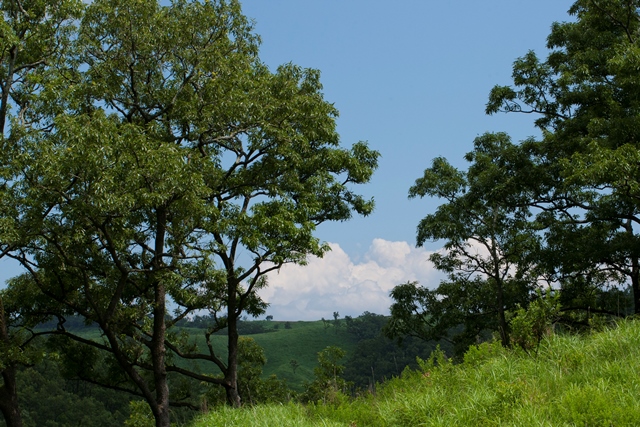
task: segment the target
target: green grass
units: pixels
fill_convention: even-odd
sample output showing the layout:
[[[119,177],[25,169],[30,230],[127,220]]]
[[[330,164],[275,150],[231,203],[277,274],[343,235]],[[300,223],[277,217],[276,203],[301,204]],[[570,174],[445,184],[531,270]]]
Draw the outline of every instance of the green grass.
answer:
[[[367,395],[354,400],[345,397],[330,405],[308,405],[261,406],[236,410],[225,409],[205,415],[192,427],[259,425],[288,426],[565,426],[640,426],[640,320],[622,322],[615,328],[583,336],[552,336],[543,341],[536,354],[528,354],[522,351],[502,349],[496,342],[472,348],[467,354],[464,363],[456,365],[444,360],[423,362],[419,371],[405,371],[402,377],[391,380],[379,388],[375,396]]]
[[[263,334],[250,335],[265,351],[267,362],[264,368],[264,376],[275,374],[279,378],[286,379],[288,384],[294,389],[301,390],[302,381],[311,381],[313,377],[313,370],[317,363],[317,353],[329,346],[338,346],[347,352],[346,358],[355,347],[357,343],[356,339],[346,332],[345,328],[339,328],[336,334],[333,327],[325,329],[322,321],[306,322],[291,322],[291,329],[284,329],[284,322],[268,322],[267,326],[276,323],[282,323],[276,331]],[[290,364],[291,359],[297,360],[300,365],[297,369],[295,375]]]
[[[267,405],[254,407],[241,410],[232,409],[227,407],[221,408],[214,414],[210,416],[202,418],[195,422],[191,427],[217,427],[240,426],[265,427],[333,427],[344,426],[339,422],[326,419],[315,418],[315,419],[309,417],[306,410],[301,405],[289,404],[287,405]]]

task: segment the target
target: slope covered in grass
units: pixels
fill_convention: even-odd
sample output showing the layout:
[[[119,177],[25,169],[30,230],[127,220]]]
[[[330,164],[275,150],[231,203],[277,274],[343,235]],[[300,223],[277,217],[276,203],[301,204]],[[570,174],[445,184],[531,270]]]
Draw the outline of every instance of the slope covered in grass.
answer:
[[[409,371],[379,387],[376,396],[368,395],[352,400],[345,397],[335,398],[332,404],[263,406],[238,410],[225,409],[207,414],[194,423],[193,427],[240,426],[250,425],[307,426],[561,426],[640,426],[640,320],[621,322],[617,327],[584,336],[555,335],[544,340],[535,354],[503,349],[497,343],[480,345],[469,350],[463,364],[455,365],[439,356],[422,363],[419,371]]]
[[[358,339],[351,334],[343,327],[336,330],[333,326],[326,328],[322,321],[298,321],[294,322],[264,321],[252,321],[251,323],[262,326],[267,332],[242,335],[255,340],[264,350],[267,360],[263,373],[264,378],[274,374],[279,378],[287,381],[288,386],[297,391],[302,391],[302,384],[313,380],[313,370],[317,363],[318,352],[329,346],[338,346],[350,354],[357,345]],[[195,340],[200,348],[204,351],[206,347],[202,330],[195,328],[183,328],[190,336],[190,340]],[[212,336],[214,347],[226,359],[226,343],[227,337],[223,335]],[[290,363],[293,358],[299,365],[294,372]],[[206,365],[213,375],[219,373],[213,367]]]

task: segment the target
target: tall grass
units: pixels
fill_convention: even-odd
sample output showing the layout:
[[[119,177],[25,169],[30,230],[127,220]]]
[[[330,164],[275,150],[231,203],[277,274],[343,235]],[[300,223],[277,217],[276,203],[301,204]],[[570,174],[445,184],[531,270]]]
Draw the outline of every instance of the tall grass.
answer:
[[[309,418],[304,408],[300,405],[292,404],[286,405],[263,405],[239,410],[225,407],[200,419],[193,424],[193,427],[221,427],[240,426],[263,427],[332,427],[343,426],[341,423],[327,419]]]
[[[263,406],[238,410],[224,410],[204,416],[192,427],[230,426],[393,426],[640,426],[640,321],[623,321],[615,327],[601,332],[580,336],[559,335],[548,337],[532,355],[520,350],[505,350],[497,343],[486,343],[472,349],[466,354],[464,362],[455,366],[440,353],[420,363],[421,369],[414,371],[406,370],[400,378],[396,378],[379,387],[376,395],[365,395],[354,400],[344,397],[330,405],[308,405]]]

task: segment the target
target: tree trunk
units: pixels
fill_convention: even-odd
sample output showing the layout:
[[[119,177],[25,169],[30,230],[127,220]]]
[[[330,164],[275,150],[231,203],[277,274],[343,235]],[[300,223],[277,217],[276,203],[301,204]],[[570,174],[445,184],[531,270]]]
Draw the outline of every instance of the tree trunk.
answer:
[[[3,384],[0,388],[0,411],[3,414],[7,427],[22,427],[22,420],[19,408],[17,390],[16,375],[17,369],[14,363],[10,361],[4,361],[8,365],[2,370],[1,375],[3,380]],[[7,323],[7,319],[2,299],[0,296],[0,343],[5,343],[10,346],[9,329]]]
[[[238,356],[238,342],[237,319],[235,313],[235,309],[230,308],[228,313],[228,364],[227,371],[225,375],[225,386],[227,402],[230,406],[237,407],[241,406],[241,399],[238,390],[237,378]],[[233,300],[233,304],[235,307],[235,290],[230,295],[230,301]]]
[[[7,72],[6,80],[3,85],[2,89],[2,98],[0,101],[0,135],[4,136],[4,132],[6,123],[6,119],[8,108],[9,96],[11,88],[13,84],[13,75],[14,71],[15,63],[18,53],[18,46],[14,45],[9,51],[9,60]]]
[[[498,314],[498,327],[501,339],[501,343],[503,347],[510,347],[510,342],[508,328],[505,314],[504,291],[504,284],[502,278],[500,266],[500,261],[502,257],[500,256],[499,251],[495,243],[496,239],[495,236],[492,236],[490,248],[488,247],[492,258],[493,270],[493,280],[495,281],[496,291],[496,302]],[[496,221],[497,211],[494,211],[494,222]]]
[[[153,334],[153,342],[151,346],[151,351],[155,389],[156,391],[155,408],[152,407],[156,423],[156,427],[170,427],[169,400],[169,392],[165,359],[165,346],[164,344],[166,331],[165,312],[165,289],[162,283],[156,283]]]
[[[630,276],[632,288],[632,293],[634,314],[640,314],[640,267],[639,256],[633,250],[630,255],[631,265],[631,276]],[[633,225],[629,218],[624,225],[625,230],[629,236],[629,238],[635,240]]]
[[[2,387],[0,387],[0,411],[3,414],[7,427],[22,427],[22,420],[19,408],[17,392],[16,377],[16,366],[7,366],[1,373],[4,383]]]
[[[151,353],[155,388],[156,392],[155,404],[152,408],[156,423],[156,427],[170,427],[169,396],[169,391],[167,379],[165,338],[166,332],[166,291],[163,280],[160,276],[163,266],[162,253],[163,255],[167,220],[166,209],[160,208],[157,212],[157,225],[155,241],[155,257],[153,263],[154,298],[153,321],[153,328],[151,348]]]
[[[502,280],[496,279],[496,287],[497,303],[499,322],[499,330],[501,341],[502,347],[510,347],[510,342],[508,330],[508,325],[506,320],[503,289],[503,285]]]
[[[634,314],[640,314],[640,265],[639,261],[638,256],[632,255],[631,259],[632,263],[631,275],[632,291],[633,300],[634,308]]]

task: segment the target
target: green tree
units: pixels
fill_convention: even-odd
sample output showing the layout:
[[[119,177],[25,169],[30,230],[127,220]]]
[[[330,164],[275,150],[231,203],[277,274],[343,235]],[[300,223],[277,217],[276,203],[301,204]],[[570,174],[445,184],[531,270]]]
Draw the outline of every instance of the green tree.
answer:
[[[427,240],[444,240],[443,251],[433,253],[429,259],[439,271],[446,272],[449,278],[433,290],[418,287],[414,282],[396,287],[390,294],[394,302],[391,308],[392,319],[386,330],[392,338],[410,334],[430,341],[446,338],[457,325],[464,324],[464,330],[454,338],[462,351],[485,330],[498,331],[502,344],[508,346],[510,342],[506,312],[520,303],[526,305],[533,285],[537,279],[533,256],[538,248],[538,239],[533,224],[529,222],[529,209],[520,207],[518,193],[513,189],[519,185],[508,173],[510,166],[494,161],[498,152],[511,164],[525,161],[506,134],[486,134],[475,139],[474,150],[465,156],[471,164],[467,172],[458,171],[443,158],[436,158],[431,166],[409,191],[410,197],[435,197],[445,200],[434,213],[426,216],[418,226],[417,243],[420,247]]]
[[[595,287],[631,284],[634,313],[640,313],[640,238],[637,230],[640,223],[640,188],[639,149],[640,124],[638,117],[640,81],[637,71],[640,61],[640,2],[633,0],[578,0],[568,12],[576,18],[572,22],[554,23],[547,44],[551,52],[544,61],[531,51],[516,61],[513,68],[513,86],[495,86],[491,92],[487,112],[491,114],[501,111],[538,114],[535,124],[543,131],[542,139],[523,142],[521,149],[531,160],[529,169],[516,171],[521,175],[530,177],[528,191],[531,196],[531,205],[541,209],[538,220],[548,226],[548,242],[554,251],[551,271],[564,286],[583,289],[585,294]],[[581,246],[576,255],[575,249],[580,241],[589,243]],[[573,305],[585,309],[584,300]]]
[[[2,384],[0,387],[0,407],[7,427],[22,427],[22,421],[18,398],[17,372],[18,366],[26,361],[23,352],[23,344],[27,342],[18,334],[11,330],[11,318],[6,311],[3,302],[3,297],[0,292],[0,372],[2,380]]]
[[[346,331],[357,340],[357,344],[345,362],[344,379],[353,383],[356,387],[375,391],[376,383],[400,376],[404,369],[408,366],[413,369],[417,369],[416,357],[427,358],[437,345],[445,347],[447,352],[451,351],[450,345],[445,342],[426,341],[408,336],[403,337],[401,346],[384,335],[384,331],[389,321],[388,316],[366,312],[355,318],[345,315]]]
[[[323,401],[323,403],[328,403],[335,402],[339,395],[345,391],[348,384],[342,377],[345,367],[340,363],[346,353],[344,350],[336,346],[329,346],[318,353],[318,365],[314,369],[314,380],[305,386],[305,391],[302,396],[303,400],[310,402]]]
[[[298,367],[299,369],[299,362],[295,359],[291,359],[290,361],[290,365],[292,368],[294,374],[294,376]]]
[[[267,361],[266,356],[263,349],[257,344],[253,338],[244,337],[240,337],[238,343],[238,385],[243,403],[253,405],[263,403],[271,403],[275,402],[282,403],[289,401],[292,396],[292,392],[287,388],[286,383],[273,375],[266,379],[262,379],[263,368]],[[214,389],[210,389],[206,396],[208,403],[219,404],[224,404],[226,399],[224,393],[220,393],[219,387]]]
[[[224,387],[229,405],[240,405],[238,323],[243,314],[262,315],[267,305],[255,292],[267,284],[266,275],[287,263],[304,263],[308,255],[322,256],[329,248],[312,235],[319,223],[349,219],[353,212],[365,215],[371,212],[374,204],[350,190],[352,185],[367,183],[377,165],[378,153],[358,142],[349,149],[341,148],[335,126],[337,110],[322,97],[318,71],[287,64],[272,72],[258,59],[258,39],[236,1],[189,2],[177,0],[164,7],[154,1],[96,0],[87,7],[76,42],[76,52],[58,79],[63,84],[43,93],[49,100],[41,107],[52,127],[46,132],[28,134],[22,139],[22,153],[32,161],[19,180],[27,209],[22,228],[30,231],[29,245],[16,256],[29,273],[12,285],[24,288],[26,310],[52,313],[58,318],[57,332],[81,345],[107,352],[129,383],[124,389],[147,400],[158,426],[169,426],[169,405],[197,407],[197,403],[170,395],[168,375],[177,374]],[[182,319],[197,310],[209,310],[214,322],[205,332],[205,352],[171,329]],[[104,340],[88,340],[64,327],[65,316],[78,315],[101,328]],[[223,376],[205,375],[183,367],[182,360],[207,362],[218,367]],[[213,333],[227,328],[227,361],[210,341]],[[176,309],[168,313],[168,300]]]
[[[551,333],[551,328],[558,317],[560,308],[559,299],[559,294],[551,290],[545,292],[538,290],[537,297],[529,306],[526,310],[522,307],[518,307],[513,314],[514,318],[510,322],[512,329],[512,341],[525,350],[529,350],[538,347],[543,338]]]
[[[64,378],[62,361],[57,358],[58,354],[50,350],[46,356],[33,367],[21,367],[18,373],[19,397],[25,427],[49,426],[54,427],[68,427],[82,425],[88,425],[100,427],[113,427],[122,426],[129,412],[127,407],[130,396],[73,379]],[[141,400],[142,404],[148,408],[145,402]],[[0,420],[0,425],[4,425]]]
[[[34,118],[32,107],[34,98],[41,89],[50,70],[56,67],[57,59],[65,54],[68,47],[69,33],[73,28],[72,20],[78,18],[81,10],[81,2],[74,0],[49,1],[45,0],[2,0],[0,4],[0,12],[3,18],[0,28],[0,224],[0,259],[21,245],[15,231],[15,220],[18,216],[17,198],[13,190],[13,186],[17,165],[15,161],[16,142],[21,132],[15,129],[29,127]],[[9,427],[22,426],[18,401],[16,375],[18,364],[27,362],[24,355],[29,340],[22,336],[12,323],[15,319],[5,308],[4,297],[0,292],[0,411]]]
[[[240,337],[238,343],[238,352],[239,356],[238,369],[238,385],[243,401],[255,404],[261,396],[261,377],[263,368],[267,361],[264,351],[252,338]]]

